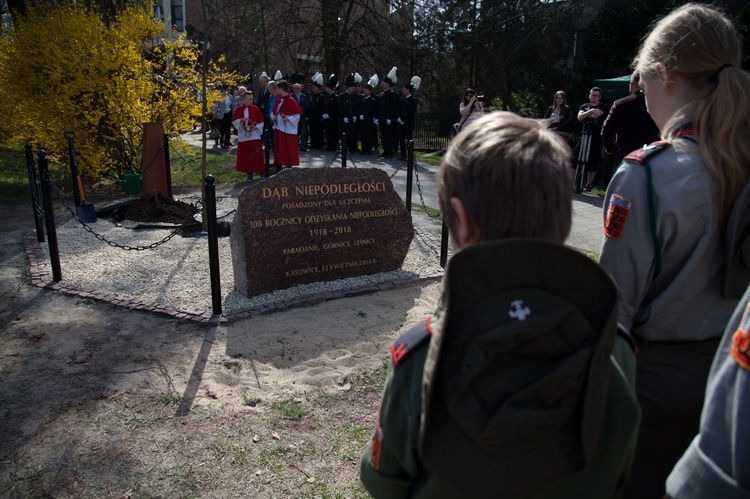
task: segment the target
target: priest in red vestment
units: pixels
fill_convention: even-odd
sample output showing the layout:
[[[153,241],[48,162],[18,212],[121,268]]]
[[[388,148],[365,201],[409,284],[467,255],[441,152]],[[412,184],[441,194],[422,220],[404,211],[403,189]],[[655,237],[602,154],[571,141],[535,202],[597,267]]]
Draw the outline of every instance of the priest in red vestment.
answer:
[[[254,174],[260,174],[261,179],[265,178],[266,166],[261,141],[264,125],[264,118],[259,108],[254,105],[254,93],[240,86],[239,92],[242,97],[243,104],[235,109],[232,122],[237,131],[238,139],[238,146],[236,164],[236,171],[247,172],[247,181],[251,182]]]
[[[298,124],[301,117],[301,109],[298,103],[289,93],[289,88],[288,84],[284,79],[278,82],[278,96],[272,114],[274,125],[274,163],[283,167],[290,167],[295,165],[299,165],[299,154],[297,133],[298,131]]]

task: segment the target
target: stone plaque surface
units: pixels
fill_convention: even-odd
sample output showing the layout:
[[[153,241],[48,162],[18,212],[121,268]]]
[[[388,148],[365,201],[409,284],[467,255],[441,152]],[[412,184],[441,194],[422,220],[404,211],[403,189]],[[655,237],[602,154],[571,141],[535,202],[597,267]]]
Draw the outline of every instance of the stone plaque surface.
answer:
[[[240,192],[236,214],[232,223],[230,240],[236,289],[249,297],[302,284],[391,271],[400,268],[407,253],[414,233],[411,217],[385,172],[375,168],[292,168],[270,178],[250,185]]]

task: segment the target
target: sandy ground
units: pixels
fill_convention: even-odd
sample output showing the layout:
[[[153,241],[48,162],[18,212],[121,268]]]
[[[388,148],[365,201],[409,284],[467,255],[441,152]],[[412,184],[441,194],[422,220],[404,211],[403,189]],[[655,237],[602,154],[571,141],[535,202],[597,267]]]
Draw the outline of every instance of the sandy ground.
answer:
[[[0,468],[32,442],[51,448],[67,445],[73,432],[84,439],[86,430],[68,409],[72,406],[94,409],[113,397],[173,394],[181,399],[179,411],[188,412],[199,406],[230,409],[244,407],[253,397],[266,400],[315,390],[332,391],[349,390],[349,376],[383,364],[389,344],[412,323],[428,316],[435,309],[440,293],[440,283],[434,282],[353,298],[341,299],[230,323],[226,325],[207,327],[71,297],[29,285],[28,260],[22,249],[22,238],[34,231],[31,210],[27,205],[2,205],[4,231],[0,237],[0,380]]]

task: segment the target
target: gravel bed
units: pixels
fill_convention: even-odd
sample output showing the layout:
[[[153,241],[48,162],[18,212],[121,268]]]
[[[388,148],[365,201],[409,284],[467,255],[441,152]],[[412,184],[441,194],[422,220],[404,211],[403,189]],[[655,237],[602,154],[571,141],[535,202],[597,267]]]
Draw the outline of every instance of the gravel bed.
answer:
[[[57,234],[63,282],[78,289],[103,292],[124,299],[139,300],[196,313],[211,312],[211,297],[207,237],[183,237],[178,235],[156,248],[142,251],[128,251],[108,245],[84,229],[80,222],[72,218],[58,227]],[[228,315],[269,303],[281,301],[326,291],[340,291],[367,285],[383,284],[416,276],[436,275],[442,272],[434,246],[416,233],[401,269],[390,272],[302,285],[257,296],[249,299],[235,290],[229,237],[219,238],[219,258],[224,315]],[[160,241],[172,231],[165,229],[130,229],[109,220],[102,219],[90,225],[91,229],[105,238],[124,246],[139,247]],[[236,205],[237,197],[223,197],[218,206],[219,211],[231,211]],[[195,203],[198,198],[182,197],[182,201]],[[43,243],[44,255],[49,258],[47,244]],[[223,220],[230,221],[234,214],[230,214]],[[420,215],[413,215],[416,224]]]

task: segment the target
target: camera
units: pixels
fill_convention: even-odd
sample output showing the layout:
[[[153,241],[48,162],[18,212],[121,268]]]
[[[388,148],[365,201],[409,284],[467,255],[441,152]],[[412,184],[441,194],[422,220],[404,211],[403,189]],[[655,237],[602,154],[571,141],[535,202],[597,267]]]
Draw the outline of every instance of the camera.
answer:
[[[483,95],[476,95],[476,100],[480,102],[484,102],[485,96]]]

